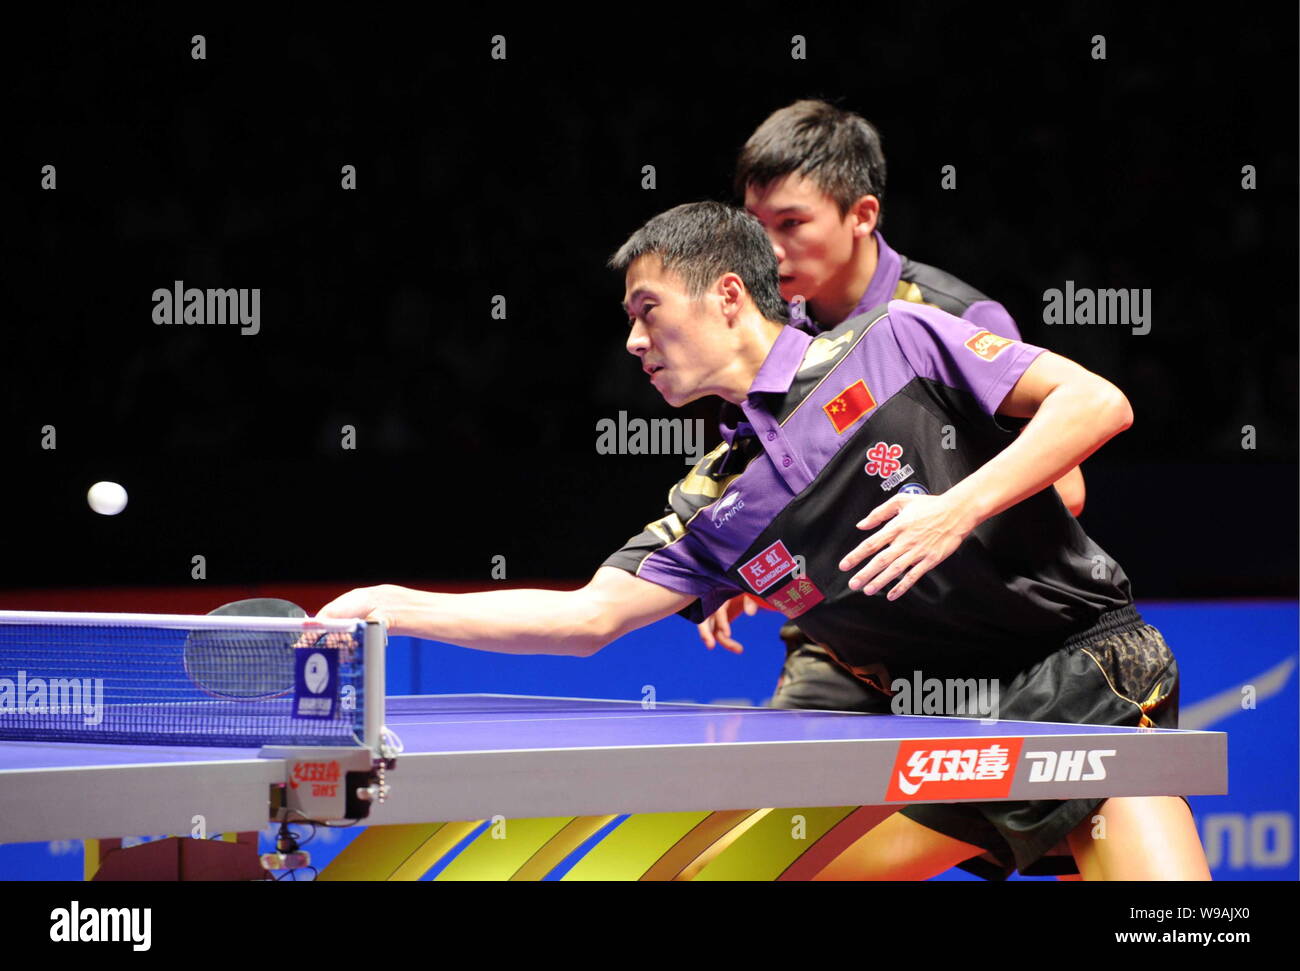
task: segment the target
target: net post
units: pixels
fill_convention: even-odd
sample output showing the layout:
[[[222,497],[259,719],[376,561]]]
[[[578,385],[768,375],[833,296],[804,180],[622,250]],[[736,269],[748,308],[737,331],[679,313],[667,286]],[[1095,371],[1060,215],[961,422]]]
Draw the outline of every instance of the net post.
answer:
[[[385,720],[386,679],[386,630],[384,624],[378,621],[367,621],[365,625],[364,642],[364,664],[365,672],[364,695],[365,710],[364,717],[364,745],[376,754],[382,749]]]

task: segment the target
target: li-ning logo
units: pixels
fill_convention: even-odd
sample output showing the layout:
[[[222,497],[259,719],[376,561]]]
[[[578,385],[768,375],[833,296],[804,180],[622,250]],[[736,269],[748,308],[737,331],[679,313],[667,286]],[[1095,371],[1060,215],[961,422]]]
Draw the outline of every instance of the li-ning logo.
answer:
[[[721,499],[714,507],[711,514],[715,528],[720,528],[728,522],[735,515],[744,508],[745,504],[738,491],[729,494]]]
[[[1114,756],[1117,750],[1076,750],[1036,752],[1028,752],[1024,755],[1031,763],[1028,781],[1032,783],[1052,782],[1099,781],[1106,779],[1106,768],[1101,759]],[[1085,759],[1089,770],[1084,772]]]
[[[995,739],[955,739],[942,741],[920,740],[900,743],[886,796],[887,800],[930,801],[952,799],[988,799],[1005,798],[1009,793],[1023,738],[999,738]]]

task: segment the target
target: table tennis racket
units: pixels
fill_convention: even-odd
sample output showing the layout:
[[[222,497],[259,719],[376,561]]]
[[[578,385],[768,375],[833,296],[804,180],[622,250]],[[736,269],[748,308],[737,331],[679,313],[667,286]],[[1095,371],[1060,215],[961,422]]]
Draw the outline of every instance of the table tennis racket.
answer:
[[[300,639],[300,632],[266,632],[231,630],[193,630],[187,635],[184,647],[185,670],[193,682],[207,693],[220,697],[239,699],[269,699],[285,694],[293,689],[295,678],[295,645]],[[251,598],[223,605],[209,612],[209,616],[306,618],[306,611],[292,602],[277,598]]]

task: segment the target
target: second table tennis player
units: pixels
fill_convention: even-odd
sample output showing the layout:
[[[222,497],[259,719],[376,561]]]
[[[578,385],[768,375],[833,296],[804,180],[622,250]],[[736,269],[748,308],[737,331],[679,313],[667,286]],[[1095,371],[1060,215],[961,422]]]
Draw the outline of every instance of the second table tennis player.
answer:
[[[1058,355],[995,335],[934,308],[892,300],[814,337],[789,326],[772,247],[759,222],[729,205],[697,202],[661,213],[632,235],[610,262],[625,273],[629,349],[655,387],[674,408],[711,394],[727,402],[723,444],[703,458],[669,493],[669,508],[604,562],[587,585],[575,591],[511,590],[452,595],[386,585],[355,589],[322,608],[320,615],[384,620],[391,632],[502,653],[591,655],[624,634],[678,612],[697,624],[732,596],[751,592],[793,618],[844,667],[870,680],[900,669],[937,677],[997,679],[1002,719],[1165,726],[1177,705],[1177,665],[1158,631],[1141,621],[1124,573],[1046,489],[1133,421],[1128,401],[1111,383]],[[1083,800],[917,806],[930,816],[894,815],[871,831],[822,874],[828,878],[923,879],[982,853],[1023,871],[1066,838],[1085,879],[1204,879],[1209,870],[1186,802],[1170,797],[1111,803]],[[1107,817],[1106,839],[1094,839],[1096,815]]]

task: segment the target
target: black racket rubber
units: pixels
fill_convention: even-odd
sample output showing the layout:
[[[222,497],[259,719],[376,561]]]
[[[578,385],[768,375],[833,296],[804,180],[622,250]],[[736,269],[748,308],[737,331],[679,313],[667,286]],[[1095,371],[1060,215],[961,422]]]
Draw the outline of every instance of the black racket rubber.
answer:
[[[267,632],[228,630],[193,630],[187,636],[184,648],[184,664],[189,677],[207,693],[221,697],[240,699],[258,699],[278,697],[292,690],[295,678],[295,645],[300,635],[294,632]],[[223,605],[209,612],[210,616],[279,617],[305,618],[307,614],[303,608],[289,601],[277,598],[251,598]]]

